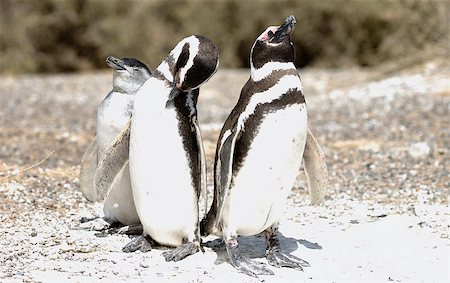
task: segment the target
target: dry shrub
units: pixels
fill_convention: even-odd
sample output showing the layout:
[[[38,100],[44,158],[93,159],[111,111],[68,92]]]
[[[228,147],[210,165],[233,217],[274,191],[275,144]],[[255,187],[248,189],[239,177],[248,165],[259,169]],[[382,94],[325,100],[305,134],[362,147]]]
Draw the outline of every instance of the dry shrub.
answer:
[[[108,55],[137,57],[154,68],[180,39],[191,34],[203,34],[210,38],[220,47],[221,67],[248,67],[248,54],[254,40],[267,26],[280,24],[287,15],[294,14],[298,21],[294,37],[297,53],[297,66],[317,65],[328,67],[356,65],[363,66],[373,66],[393,59],[414,55],[434,46],[447,48],[449,32],[449,4],[444,1],[390,1],[386,0],[372,1],[345,0],[325,1],[294,0],[290,1],[179,1],[175,0],[165,1],[76,0],[72,1],[58,0],[0,0],[0,73],[42,72],[64,72],[106,68],[104,60]]]

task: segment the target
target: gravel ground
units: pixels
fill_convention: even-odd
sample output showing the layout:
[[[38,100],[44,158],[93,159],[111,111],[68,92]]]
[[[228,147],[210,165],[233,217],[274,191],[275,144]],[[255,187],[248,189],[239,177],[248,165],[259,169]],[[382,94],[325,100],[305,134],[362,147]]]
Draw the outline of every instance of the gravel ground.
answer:
[[[330,177],[326,200],[321,206],[313,207],[309,205],[304,173],[300,173],[288,202],[281,227],[283,249],[310,262],[312,266],[303,272],[273,268],[275,275],[250,278],[235,271],[228,262],[224,246],[213,247],[177,263],[165,263],[161,254],[165,248],[159,248],[147,253],[124,254],[120,250],[129,240],[128,236],[116,234],[103,235],[82,229],[81,218],[101,215],[101,205],[87,202],[79,190],[78,174],[81,157],[94,135],[96,106],[110,90],[112,77],[110,72],[68,75],[0,77],[0,247],[0,282],[68,281],[73,282],[147,281],[151,280],[193,282],[226,281],[265,282],[294,281],[398,281],[409,282],[450,281],[450,244],[449,240],[450,134],[450,64],[438,59],[387,76],[379,69],[363,70],[359,69],[341,70],[306,69],[301,74],[308,106],[310,127],[322,146],[327,158]],[[224,70],[218,72],[202,89],[198,108],[208,161],[208,168],[212,168],[216,140],[222,124],[236,101],[240,89],[248,77],[248,72],[243,70]],[[260,236],[240,238],[244,254],[264,263],[264,239]],[[34,168],[12,176],[49,155],[48,159]],[[208,183],[212,187],[210,171]]]

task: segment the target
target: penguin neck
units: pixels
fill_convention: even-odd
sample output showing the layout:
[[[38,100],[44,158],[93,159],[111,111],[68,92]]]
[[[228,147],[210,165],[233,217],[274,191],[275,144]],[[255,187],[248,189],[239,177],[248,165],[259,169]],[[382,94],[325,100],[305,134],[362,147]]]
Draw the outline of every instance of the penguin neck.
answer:
[[[133,112],[133,116],[136,121],[141,119],[141,117],[152,117],[155,115],[160,115],[166,108],[167,102],[171,92],[172,87],[167,84],[167,81],[161,79],[157,77],[150,77],[137,92]],[[147,121],[144,118],[143,121]]]
[[[125,74],[115,73],[113,77],[113,92],[123,94],[123,95],[134,94],[143,83],[137,80],[135,80],[127,73]]]
[[[271,75],[272,72],[282,70],[289,70],[293,69],[296,70],[295,66],[293,62],[284,62],[270,61],[263,64],[260,68],[256,68],[253,63],[254,62],[250,61],[251,71],[251,78],[254,82],[258,82]]]

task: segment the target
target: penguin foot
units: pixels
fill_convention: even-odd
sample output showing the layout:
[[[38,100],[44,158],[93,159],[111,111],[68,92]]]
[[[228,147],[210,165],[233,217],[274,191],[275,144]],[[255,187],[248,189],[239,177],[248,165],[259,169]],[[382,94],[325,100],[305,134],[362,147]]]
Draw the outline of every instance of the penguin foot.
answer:
[[[308,262],[293,255],[285,254],[280,251],[280,250],[271,249],[266,251],[266,257],[270,265],[280,268],[281,267],[287,267],[292,268],[299,271],[303,271],[303,267],[310,267],[310,264]]]
[[[172,250],[164,252],[163,255],[164,256],[166,261],[179,261],[185,258],[190,255],[192,255],[198,252],[200,248],[199,244],[192,242],[188,242]]]
[[[117,232],[118,234],[135,235],[139,235],[143,233],[143,228],[142,224],[131,224],[133,225],[124,226],[118,229]]]
[[[260,263],[247,258],[243,257],[240,252],[237,245],[237,240],[233,240],[230,242],[226,243],[227,252],[229,256],[231,264],[240,272],[253,277],[258,277],[258,275],[274,275],[273,271],[268,268],[266,264]]]
[[[150,241],[144,236],[142,235],[135,238],[130,242],[122,248],[122,251],[126,253],[130,253],[139,250],[142,252],[147,252],[151,250],[151,245]]]
[[[267,268],[266,264],[260,263],[244,257],[240,257],[242,258],[231,260],[234,261],[233,266],[240,272],[253,277],[258,277],[258,275],[274,275],[273,271]]]

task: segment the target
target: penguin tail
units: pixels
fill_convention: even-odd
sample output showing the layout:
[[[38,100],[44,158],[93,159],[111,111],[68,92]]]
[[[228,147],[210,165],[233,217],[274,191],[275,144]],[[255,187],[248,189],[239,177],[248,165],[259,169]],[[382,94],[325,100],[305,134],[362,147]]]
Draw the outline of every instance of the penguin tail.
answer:
[[[319,204],[323,201],[325,196],[328,179],[328,172],[323,151],[311,132],[308,127],[307,138],[303,157],[304,165],[304,169],[306,174],[310,195],[311,200],[311,204],[315,205]]]
[[[211,234],[212,234],[213,230],[214,222],[215,222],[210,212],[201,220],[200,225],[200,235],[203,236],[207,236]]]
[[[216,212],[216,206],[214,200],[213,203],[209,211],[208,212],[201,221],[199,227],[200,225],[200,235],[203,236],[207,236],[211,234],[217,235],[218,229],[217,228],[216,217],[217,219]]]
[[[209,234],[206,222],[205,223],[206,218],[205,218],[201,220],[200,225],[200,234],[201,236],[205,236],[209,235]]]

